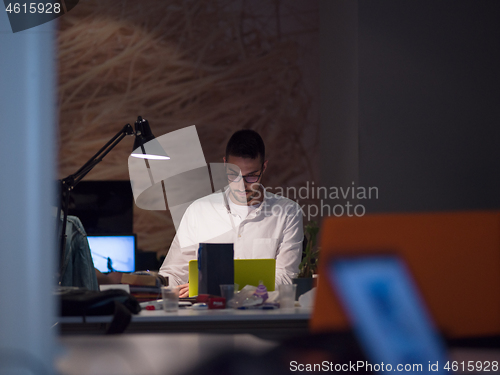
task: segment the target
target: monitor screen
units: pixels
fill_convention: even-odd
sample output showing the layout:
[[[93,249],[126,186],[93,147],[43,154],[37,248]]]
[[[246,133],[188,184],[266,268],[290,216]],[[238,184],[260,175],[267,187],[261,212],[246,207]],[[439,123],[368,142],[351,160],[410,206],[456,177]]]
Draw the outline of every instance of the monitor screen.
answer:
[[[136,236],[132,234],[130,235],[89,235],[87,236],[95,269],[96,268],[103,273],[116,271],[119,272],[135,272]]]
[[[416,286],[404,262],[396,256],[360,256],[334,259],[330,267],[330,279],[333,287],[337,290],[339,298],[351,321],[357,337],[372,365],[377,363],[378,367],[367,369],[373,371],[408,371],[437,374],[444,373],[444,367],[447,362],[446,349],[435,327]],[[387,366],[383,369],[379,367],[381,363]]]

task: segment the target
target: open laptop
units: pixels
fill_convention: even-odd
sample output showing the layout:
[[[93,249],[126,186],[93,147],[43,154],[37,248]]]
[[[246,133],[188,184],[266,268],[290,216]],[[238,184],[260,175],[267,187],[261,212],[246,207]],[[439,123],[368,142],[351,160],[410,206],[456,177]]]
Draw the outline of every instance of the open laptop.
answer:
[[[369,361],[365,363],[363,370],[376,371],[398,371],[436,374],[449,373],[451,362],[447,360],[446,349],[435,327],[408,269],[402,259],[395,255],[377,255],[335,257],[328,266],[328,275],[331,285],[337,292],[339,299],[353,326],[355,334]],[[369,364],[373,368],[366,368]]]
[[[261,280],[269,292],[275,290],[275,283],[276,261],[275,259],[234,259],[234,282],[239,285],[239,289],[240,289],[247,285],[251,285],[258,286]],[[191,260],[189,263],[189,298],[198,295],[198,260]]]
[[[135,272],[136,244],[136,234],[128,234],[126,235],[88,235],[87,237],[89,244],[94,265],[99,271],[104,273],[116,271],[117,272]]]

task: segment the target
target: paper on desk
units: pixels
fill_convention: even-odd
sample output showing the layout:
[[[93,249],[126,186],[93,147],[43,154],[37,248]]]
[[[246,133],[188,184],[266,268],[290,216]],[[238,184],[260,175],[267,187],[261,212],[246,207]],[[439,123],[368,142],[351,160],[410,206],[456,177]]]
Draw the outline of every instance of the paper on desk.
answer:
[[[266,303],[278,303],[279,299],[279,292],[277,291],[270,291],[272,292],[268,292],[268,297],[266,301]]]
[[[301,307],[313,307],[315,298],[316,290],[316,286],[309,291],[305,293],[300,296],[298,301]]]

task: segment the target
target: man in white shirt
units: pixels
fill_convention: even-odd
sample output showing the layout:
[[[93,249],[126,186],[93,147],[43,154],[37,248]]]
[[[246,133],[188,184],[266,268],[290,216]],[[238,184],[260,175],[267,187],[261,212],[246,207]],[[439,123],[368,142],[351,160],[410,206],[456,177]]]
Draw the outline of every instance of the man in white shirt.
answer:
[[[229,186],[224,191],[215,193],[197,200],[190,205],[183,216],[176,235],[159,273],[168,277],[170,285],[180,285],[180,297],[186,297],[188,293],[188,264],[190,260],[197,259],[197,251],[200,243],[234,243],[234,259],[253,259],[276,258],[276,285],[291,283],[291,279],[297,275],[302,253],[303,229],[302,213],[298,204],[286,198],[267,192],[261,182],[269,161],[265,159],[265,146],[259,134],[252,130],[241,130],[233,134],[226,147],[226,155],[223,159]]]

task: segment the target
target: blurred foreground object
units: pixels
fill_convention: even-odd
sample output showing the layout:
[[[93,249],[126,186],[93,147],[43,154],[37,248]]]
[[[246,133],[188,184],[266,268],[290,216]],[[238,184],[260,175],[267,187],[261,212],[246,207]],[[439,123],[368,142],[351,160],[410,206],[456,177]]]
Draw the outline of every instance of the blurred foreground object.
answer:
[[[326,275],[326,266],[334,256],[342,254],[359,254],[393,252],[405,259],[440,331],[448,338],[472,337],[496,335],[500,334],[500,321],[499,317],[500,305],[500,212],[486,212],[425,213],[407,214],[390,214],[368,215],[363,217],[341,218],[330,217],[324,220],[321,241],[322,255],[319,266],[319,275]],[[348,329],[348,321],[326,277],[320,277],[314,311],[311,320],[311,327],[314,332],[335,331]]]

